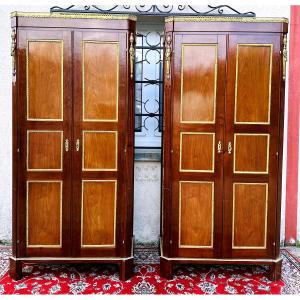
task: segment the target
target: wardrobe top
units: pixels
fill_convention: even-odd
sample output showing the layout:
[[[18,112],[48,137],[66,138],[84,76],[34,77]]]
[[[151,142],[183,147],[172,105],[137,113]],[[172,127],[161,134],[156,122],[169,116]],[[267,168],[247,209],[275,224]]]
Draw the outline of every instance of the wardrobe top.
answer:
[[[11,18],[15,17],[40,18],[48,18],[69,19],[88,19],[109,20],[131,20],[136,21],[137,17],[133,15],[127,14],[109,14],[87,13],[63,13],[57,12],[53,13],[47,12],[18,12],[16,11],[11,13]]]
[[[91,19],[114,20],[130,20],[137,21],[137,16],[129,14],[109,14],[87,13],[63,13],[57,12],[53,13],[47,12],[18,12],[16,11],[11,13],[11,17],[20,17],[43,18],[51,18],[74,19]],[[165,18],[165,22],[214,22],[231,22],[254,23],[263,23],[267,22],[276,23],[287,23],[290,21],[286,18],[273,18],[239,17],[234,17],[212,16],[171,16]]]
[[[286,18],[277,18],[279,17],[274,18],[274,17],[270,18],[248,17],[235,17],[215,16],[171,16],[165,18],[165,22],[218,22],[231,22],[252,23],[289,23],[289,20]]]

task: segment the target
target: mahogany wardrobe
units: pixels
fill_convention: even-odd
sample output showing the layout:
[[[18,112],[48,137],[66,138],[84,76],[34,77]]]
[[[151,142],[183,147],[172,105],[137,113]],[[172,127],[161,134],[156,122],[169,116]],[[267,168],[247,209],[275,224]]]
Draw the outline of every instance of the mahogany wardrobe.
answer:
[[[279,279],[281,272],[281,260],[279,251],[280,237],[281,184],[282,162],[284,99],[285,62],[287,57],[286,40],[288,20],[280,18],[200,17],[167,17],[165,27],[164,98],[163,167],[162,237],[161,242],[161,275],[171,278],[173,264],[261,264],[270,266],[270,278]]]
[[[21,278],[22,262],[72,263],[85,262],[116,263],[120,265],[120,277],[125,280],[132,275],[133,173],[134,100],[134,55],[135,17],[128,15],[16,13],[12,16],[13,94],[13,254],[10,260],[10,275],[16,279]],[[165,25],[163,152],[162,232],[161,243],[161,275],[171,278],[173,265],[177,263],[234,264],[267,264],[271,266],[271,278],[280,278],[281,261],[279,254],[280,210],[284,93],[287,20],[228,17],[167,17]]]
[[[133,70],[134,56],[135,16],[119,15],[44,13],[12,13],[13,96],[13,253],[10,259],[10,274],[15,280],[22,277],[22,262],[72,263],[99,262],[120,264],[120,278],[124,280],[131,276],[133,264],[132,240],[133,198],[133,147],[134,125]]]

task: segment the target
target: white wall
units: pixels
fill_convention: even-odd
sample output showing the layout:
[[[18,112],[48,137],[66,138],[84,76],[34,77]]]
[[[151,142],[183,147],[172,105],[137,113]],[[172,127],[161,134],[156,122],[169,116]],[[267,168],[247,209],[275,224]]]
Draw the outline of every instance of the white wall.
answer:
[[[10,34],[10,12],[15,10],[24,11],[49,11],[49,6],[0,6],[0,142],[1,140],[0,150],[0,240],[11,240],[11,177],[12,173],[11,166],[11,121],[12,117],[11,108],[11,68],[10,47],[11,43]],[[152,241],[157,239],[159,232],[160,184],[160,164],[157,162],[135,162],[135,199],[134,222],[134,233],[137,240],[144,241]],[[289,6],[248,6],[236,6],[236,9],[243,11],[255,11],[258,17],[289,17]],[[285,155],[283,165],[283,179],[282,198],[283,202],[282,217],[282,225],[281,238],[284,239],[284,223],[286,162]],[[287,115],[287,106],[285,111]]]

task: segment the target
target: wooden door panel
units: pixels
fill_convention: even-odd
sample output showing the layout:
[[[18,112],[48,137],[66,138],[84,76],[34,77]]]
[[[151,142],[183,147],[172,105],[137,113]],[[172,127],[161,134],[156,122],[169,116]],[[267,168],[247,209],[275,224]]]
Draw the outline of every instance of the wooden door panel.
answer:
[[[85,181],[85,179],[82,183],[82,230],[81,243],[82,247],[115,247],[115,236],[116,214],[116,203],[117,181],[95,181],[91,180]]]
[[[248,249],[255,248],[266,248],[267,211],[268,201],[268,183],[234,183],[233,188],[233,221],[232,244],[233,249],[240,249],[244,248]]]
[[[104,30],[74,31],[75,71],[74,126],[74,137],[76,141],[74,158],[75,168],[74,206],[72,208],[72,213],[74,217],[73,232],[74,255],[94,257],[101,256],[111,257],[125,255],[121,253],[125,245],[129,250],[128,243],[131,247],[131,236],[125,241],[125,215],[130,206],[126,204],[128,192],[131,188],[129,183],[132,174],[128,172],[128,182],[124,171],[133,169],[127,164],[133,164],[127,141],[133,139],[128,135],[133,134],[130,121],[132,117],[132,112],[129,108],[129,72],[128,31]]]
[[[83,147],[82,156],[83,165],[82,167],[84,171],[117,171],[117,153],[118,131],[83,131]]]
[[[51,130],[47,131],[41,130],[28,130],[27,133],[27,171],[62,171],[63,167],[63,131],[55,131]]]
[[[83,71],[82,69],[83,75],[83,121],[117,121],[118,115],[118,101],[119,79],[119,42],[88,41],[83,41]]]
[[[27,40],[27,56],[26,60],[27,66],[27,120],[43,120],[54,121],[63,120],[63,40],[56,40],[52,39],[46,40]]]
[[[34,256],[70,256],[70,209],[71,185],[71,159],[70,144],[72,136],[71,128],[72,124],[71,115],[72,109],[70,101],[72,80],[71,65],[71,30],[51,29],[44,30],[25,28],[20,28],[18,36],[18,72],[19,90],[18,97],[19,137],[20,171],[18,197],[18,224],[27,224],[27,226],[19,226],[18,237],[19,243],[18,252],[19,257]]]
[[[215,119],[216,84],[217,74],[217,45],[205,44],[182,44],[182,70],[181,75],[182,77],[181,82],[182,86],[181,105],[181,123],[214,123]]]
[[[181,132],[180,149],[180,172],[214,172],[214,163],[215,137],[215,133],[201,132]]]
[[[280,98],[278,86],[280,85],[280,36],[275,34],[262,34],[258,35],[229,35],[228,69],[226,113],[226,142],[227,150],[224,156],[225,174],[224,226],[223,257],[252,258],[272,258],[275,254],[275,237],[277,197],[279,138],[278,140],[279,126],[278,111],[280,110],[279,103]]]
[[[180,190],[179,194],[179,248],[213,248],[213,227],[214,213],[213,209],[214,195],[214,182],[210,182],[192,181],[188,182],[180,180],[179,185]]]
[[[235,123],[253,123],[255,124],[260,123],[262,124],[270,122],[270,106],[271,86],[272,64],[272,60],[273,44],[237,44],[236,69],[235,96]]]
[[[167,108],[169,104],[172,123],[168,132],[171,136],[171,166],[164,165],[165,173],[169,173],[171,177],[171,186],[172,212],[168,212],[172,217],[171,242],[172,246],[171,255],[177,257],[219,257],[221,249],[222,203],[222,181],[223,163],[222,154],[223,132],[225,64],[226,52],[226,37],[221,35],[182,34],[174,34],[173,38],[172,71],[172,77],[169,81],[165,79],[166,90],[172,89],[172,98],[165,97]],[[167,239],[164,243],[171,243]]]
[[[61,230],[62,226],[62,181],[27,181],[27,247],[61,247],[62,243],[62,234]]]
[[[234,134],[234,152],[233,165],[234,173],[263,174],[267,174],[269,167],[269,142],[270,134],[260,134],[254,133],[248,134],[240,133],[238,134]]]

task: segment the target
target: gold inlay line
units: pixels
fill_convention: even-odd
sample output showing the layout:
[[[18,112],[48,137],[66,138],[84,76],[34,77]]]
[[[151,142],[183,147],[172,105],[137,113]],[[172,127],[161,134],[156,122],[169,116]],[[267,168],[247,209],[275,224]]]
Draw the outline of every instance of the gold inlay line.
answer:
[[[85,248],[96,247],[115,247],[116,235],[116,215],[117,195],[117,180],[82,180],[81,195],[81,247]],[[84,195],[84,183],[87,182],[113,182],[115,183],[114,188],[115,188],[114,199],[114,239],[113,244],[83,244],[83,224],[84,224],[83,219],[83,215]]]
[[[215,133],[213,132],[180,132],[180,148],[179,167],[179,171],[182,172],[191,172],[208,173],[212,173],[214,172],[215,158]],[[181,168],[182,164],[182,136],[185,135],[212,135],[213,139],[212,140],[212,168],[207,170],[189,169],[183,169]]]
[[[27,39],[26,52],[26,98],[27,120],[30,121],[63,121],[64,114],[64,110],[63,106],[64,102],[63,100],[64,96],[64,42],[63,40],[51,39],[29,39],[28,41]],[[61,43],[61,110],[60,115],[61,113],[61,118],[30,118],[29,115],[29,98],[30,100],[29,93],[29,43],[33,43],[34,42],[48,42]]]
[[[83,130],[82,133],[83,144],[82,147],[82,171],[117,171],[118,167],[118,131],[114,131],[96,130]],[[85,150],[85,134],[87,133],[113,133],[115,136],[115,168],[111,169],[107,168],[85,168],[84,164]]]
[[[63,131],[61,130],[27,130],[27,146],[26,165],[27,171],[34,172],[38,171],[41,172],[47,172],[49,171],[54,172],[59,171],[63,171],[63,152],[64,154],[63,148],[64,144],[63,137]],[[29,141],[30,133],[60,133],[61,137],[61,144],[60,148],[61,152],[60,159],[60,166],[62,166],[58,169],[30,169],[29,166],[29,150],[30,152]]]
[[[119,93],[119,42],[115,42],[111,41],[112,42],[106,41],[108,42],[102,41],[89,40],[86,40],[82,41],[82,96],[83,102],[82,106],[83,112],[83,121],[102,122],[117,122],[118,120],[118,113]],[[88,44],[86,43],[101,44],[112,44],[117,46],[116,49],[116,54],[117,58],[116,67],[117,78],[116,87],[116,99],[115,110],[116,118],[114,119],[93,119],[85,118],[85,44]],[[101,69],[99,69],[99,72],[101,72]]]
[[[62,246],[62,209],[63,189],[63,181],[61,180],[28,180],[26,186],[26,246],[29,248],[38,248],[42,247],[43,248],[61,248]],[[28,210],[29,206],[28,202],[29,198],[28,196],[29,190],[29,183],[37,183],[35,182],[46,183],[60,183],[60,242],[57,246],[57,244],[51,245],[46,244],[48,245],[39,244],[39,245],[34,244],[29,244],[28,240],[29,232],[29,221],[28,223],[29,217]]]
[[[213,248],[213,244],[214,226],[214,182],[212,181],[180,181],[179,184],[179,234],[179,248]],[[211,200],[212,202],[212,214],[211,219],[212,217],[211,224],[211,241],[210,245],[206,246],[197,245],[199,246],[191,245],[189,245],[181,244],[181,184],[183,183],[187,183],[198,184],[207,183],[211,184],[212,188]]]
[[[182,44],[182,48],[181,53],[182,53],[181,66],[181,91],[180,112],[180,122],[182,123],[209,124],[215,124],[216,106],[217,84],[217,79],[218,59],[218,45],[213,43],[212,44],[200,43],[191,44],[187,43],[183,43],[185,44]],[[213,111],[213,120],[211,121],[184,121],[183,118],[182,114],[183,102],[183,96],[184,78],[183,74],[184,68],[184,47],[186,46],[214,46],[215,48],[215,62],[214,83],[214,90]]]
[[[234,136],[234,149],[233,168],[233,172],[237,174],[268,174],[269,172],[269,154],[270,138],[270,134],[249,133],[235,133]],[[237,171],[236,168],[236,137],[239,136],[263,136],[267,137],[266,157],[266,170],[264,171]]]
[[[236,183],[233,183],[233,200],[232,219],[232,248],[235,249],[266,249],[267,237],[267,228],[268,208],[268,183],[249,183],[240,182]],[[238,246],[234,245],[234,239],[235,219],[235,189],[236,185],[265,185],[266,187],[265,207],[265,224],[264,231],[264,242],[263,246]]]
[[[237,44],[236,51],[236,64],[235,85],[235,98],[234,119],[234,124],[270,124],[270,119],[271,103],[271,99],[272,79],[272,72],[273,52],[273,44]],[[268,121],[266,122],[240,122],[236,121],[237,107],[238,81],[238,77],[239,65],[238,60],[239,62],[239,48],[240,46],[261,47],[270,47],[270,51],[269,70],[269,87],[268,108]]]

